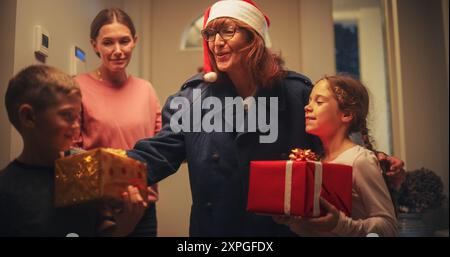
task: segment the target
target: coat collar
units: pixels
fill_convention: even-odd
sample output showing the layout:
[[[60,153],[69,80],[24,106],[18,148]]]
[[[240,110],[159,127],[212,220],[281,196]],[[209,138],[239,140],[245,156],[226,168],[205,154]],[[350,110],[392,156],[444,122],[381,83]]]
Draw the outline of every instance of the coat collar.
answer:
[[[268,97],[266,98],[274,97],[278,97],[278,110],[281,112],[285,111],[287,107],[287,103],[286,103],[288,95],[287,89],[293,81],[299,81],[304,84],[308,87],[312,87],[312,83],[307,77],[295,72],[289,71],[284,79],[276,85],[270,89],[258,89],[255,95],[255,98],[262,97]],[[212,83],[204,82],[203,77],[201,73],[199,73],[187,80],[182,86],[182,90],[191,87],[197,87],[199,86],[207,90],[202,90],[202,96],[208,96],[210,95],[218,97],[238,97],[237,92],[232,83],[228,78],[224,78],[218,82]],[[238,132],[236,140],[237,140],[242,136],[246,134],[253,133],[251,132]],[[259,133],[258,125],[256,123],[256,129]],[[215,90],[213,95],[211,90]]]

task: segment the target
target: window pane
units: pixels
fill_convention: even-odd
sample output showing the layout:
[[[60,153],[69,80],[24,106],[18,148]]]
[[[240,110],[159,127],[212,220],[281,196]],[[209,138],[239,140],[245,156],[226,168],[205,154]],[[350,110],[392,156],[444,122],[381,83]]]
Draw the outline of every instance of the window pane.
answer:
[[[386,64],[385,38],[384,35],[385,28],[383,8],[380,0],[333,0],[333,14],[335,33],[336,67],[338,72],[344,72],[349,73],[359,78],[368,89],[370,97],[370,101],[368,121],[368,128],[374,141],[374,147],[378,150],[391,154],[392,152],[390,98],[389,92],[388,75]]]
[[[358,45],[358,27],[356,21],[338,21],[334,23],[335,39],[336,63],[337,72],[341,72],[350,73],[360,79],[360,73]]]

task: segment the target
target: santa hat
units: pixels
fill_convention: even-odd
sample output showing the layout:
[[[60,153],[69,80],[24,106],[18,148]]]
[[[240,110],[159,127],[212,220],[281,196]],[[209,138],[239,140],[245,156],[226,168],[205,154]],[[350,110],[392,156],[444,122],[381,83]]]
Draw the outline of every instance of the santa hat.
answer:
[[[267,45],[267,30],[270,24],[268,17],[250,0],[222,0],[217,2],[207,9],[204,15],[203,29],[205,29],[209,22],[217,18],[226,17],[234,18],[247,24],[255,30],[264,40]],[[215,82],[217,79],[217,75],[213,70],[209,55],[208,42],[203,39],[204,61],[204,68],[203,66],[204,74],[203,79],[207,82]]]

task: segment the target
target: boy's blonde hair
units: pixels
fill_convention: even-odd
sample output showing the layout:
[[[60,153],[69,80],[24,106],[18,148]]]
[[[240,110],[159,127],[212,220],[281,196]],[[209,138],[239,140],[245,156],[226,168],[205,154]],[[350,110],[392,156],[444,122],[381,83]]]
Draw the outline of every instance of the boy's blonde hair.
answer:
[[[81,98],[81,92],[79,87],[73,78],[56,68],[44,65],[32,65],[22,70],[9,81],[7,90],[5,96],[5,104],[9,120],[18,131],[20,131],[19,117],[18,113],[20,105],[29,104],[37,111],[42,111],[56,104],[56,93],[62,93],[68,95],[73,93],[78,94]]]

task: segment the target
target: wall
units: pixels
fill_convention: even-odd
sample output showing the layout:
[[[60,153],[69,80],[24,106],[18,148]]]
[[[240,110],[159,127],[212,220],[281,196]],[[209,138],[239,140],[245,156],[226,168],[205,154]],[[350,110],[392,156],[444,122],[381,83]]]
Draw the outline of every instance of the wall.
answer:
[[[15,31],[16,15],[15,17],[17,1],[15,0],[5,0],[0,2],[0,25],[0,34],[4,40],[2,42],[2,46],[0,49],[0,97],[1,95],[0,116],[0,169],[4,167],[10,162],[10,149],[9,144],[10,140],[11,128],[7,115],[4,103],[4,97],[9,79],[11,78],[14,73],[14,58],[15,36]]]
[[[443,19],[442,2],[438,0],[429,1],[419,0],[398,0],[394,1],[386,1],[389,27],[388,36],[389,40],[391,76],[394,141],[394,153],[405,161],[409,170],[425,167],[437,172],[443,180],[448,195],[449,170],[448,117],[449,104],[448,99],[448,71],[446,63],[445,48],[443,29]]]
[[[449,0],[442,0],[443,21],[444,38],[445,42],[445,50],[447,73],[447,81],[449,78]]]
[[[98,0],[94,1],[88,0],[41,0],[37,1],[29,0],[17,0],[17,13],[14,56],[14,74],[29,65],[39,63],[35,58],[33,47],[34,39],[34,25],[40,25],[47,29],[50,35],[50,52],[45,64],[57,67],[68,73],[70,70],[69,58],[71,46],[75,44],[83,49],[87,54],[87,70],[93,69],[99,64],[98,60],[89,43],[89,34],[90,24],[92,20],[99,11],[108,5],[119,3],[118,1],[112,1]],[[11,129],[11,149],[9,158],[12,159],[19,155],[22,149],[22,142],[18,133],[15,129]]]
[[[179,90],[183,82],[196,73],[198,67],[202,65],[202,51],[184,51],[180,50],[180,42],[184,31],[193,20],[197,18],[202,14],[204,9],[214,1],[207,0],[187,1],[170,0],[165,1],[156,0],[151,2],[150,9],[150,25],[148,30],[151,34],[148,43],[144,51],[150,51],[151,62],[146,64],[150,71],[151,80],[159,96],[162,103],[164,103],[169,95],[173,94]],[[157,204],[158,224],[158,236],[188,236],[190,210],[192,202],[189,181],[187,165],[182,165],[178,172],[159,183],[160,200]]]
[[[270,23],[269,31],[271,42],[271,50],[275,53],[279,53],[285,61],[286,68],[302,73],[305,73],[301,68],[301,55],[299,46],[301,43],[300,23],[299,14],[300,2],[297,0],[286,0],[280,1],[276,4],[270,0],[261,0],[256,1],[270,19]],[[291,17],[288,19],[285,17]]]
[[[359,32],[360,60],[361,77],[369,91],[370,97],[370,107],[368,121],[368,126],[370,130],[370,134],[373,138],[375,142],[374,148],[392,155],[391,137],[390,110],[390,100],[388,92],[387,77],[385,58],[385,47],[383,25],[380,6],[376,7],[367,7],[360,10],[359,24],[360,28]]]
[[[334,32],[332,12],[333,8],[332,0],[299,0],[299,12],[297,19],[300,24],[300,32],[301,36],[299,45],[300,51],[301,65],[300,70],[314,81],[318,80],[326,74],[332,74],[336,73],[336,67],[334,43]],[[280,18],[285,20],[287,18]]]

